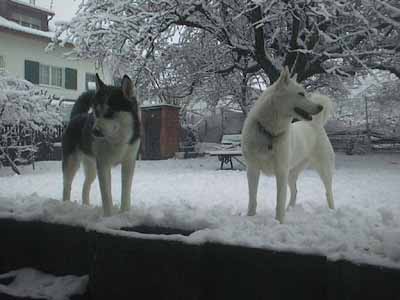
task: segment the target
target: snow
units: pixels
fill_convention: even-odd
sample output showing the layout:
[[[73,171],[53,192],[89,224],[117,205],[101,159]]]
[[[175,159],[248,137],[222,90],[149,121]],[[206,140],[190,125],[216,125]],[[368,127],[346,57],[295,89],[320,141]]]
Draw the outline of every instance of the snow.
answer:
[[[120,187],[120,167],[113,169],[113,182],[112,191],[115,198],[114,216],[107,218],[102,217],[100,193],[97,180],[93,186],[91,195],[93,206],[81,206],[80,196],[83,180],[83,172],[79,171],[72,190],[72,203],[60,202],[62,187],[61,162],[37,162],[35,171],[29,166],[22,168],[23,175],[17,176],[8,169],[0,169],[0,217],[10,217],[22,220],[41,220],[49,222],[84,226],[90,229],[113,234],[146,238],[173,239],[192,244],[201,244],[208,241],[259,248],[325,255],[331,260],[346,259],[354,262],[400,268],[400,171],[400,154],[377,154],[361,156],[349,156],[337,154],[334,182],[335,210],[328,210],[324,190],[317,174],[311,170],[307,170],[300,176],[298,184],[298,205],[287,212],[285,224],[279,224],[274,219],[274,211],[276,191],[274,178],[263,176],[260,182],[258,211],[256,217],[246,217],[247,191],[246,173],[242,170],[218,170],[219,163],[216,157],[210,157],[182,160],[138,161],[133,184],[133,206],[130,212],[118,214]],[[134,226],[141,224],[177,228],[196,231],[188,237],[177,235],[148,235],[118,230],[122,226]]]
[[[14,278],[9,285],[0,284],[0,292],[17,298],[29,297],[29,299],[39,299],[62,300],[68,300],[71,295],[81,295],[85,292],[88,281],[88,275],[79,277],[71,275],[58,277],[32,269],[27,268],[13,271],[0,275],[0,279]]]
[[[30,127],[35,128],[40,124],[48,126],[61,125],[61,116],[56,105],[49,105],[51,97],[45,89],[39,89],[27,80],[17,78],[5,71],[0,71],[0,106],[2,107],[0,125],[10,125],[17,126],[19,122],[23,122],[28,123]]]

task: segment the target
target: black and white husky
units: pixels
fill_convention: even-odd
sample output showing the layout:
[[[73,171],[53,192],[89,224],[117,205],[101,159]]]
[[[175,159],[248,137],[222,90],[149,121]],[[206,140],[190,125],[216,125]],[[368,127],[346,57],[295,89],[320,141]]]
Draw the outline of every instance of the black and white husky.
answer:
[[[140,145],[140,126],[137,100],[135,96],[132,82],[127,75],[123,76],[121,87],[117,87],[105,85],[96,73],[96,91],[89,91],[82,94],[75,103],[71,112],[70,122],[63,135],[62,144],[63,157],[62,161],[63,181],[63,201],[70,201],[71,187],[73,179],[82,161],[84,166],[85,178],[82,193],[83,204],[89,205],[89,197],[91,185],[95,179],[98,173],[104,216],[110,216],[112,211],[111,178],[111,167],[121,163],[122,192],[121,197],[121,211],[126,211],[130,209],[131,201],[131,188],[135,164]]]

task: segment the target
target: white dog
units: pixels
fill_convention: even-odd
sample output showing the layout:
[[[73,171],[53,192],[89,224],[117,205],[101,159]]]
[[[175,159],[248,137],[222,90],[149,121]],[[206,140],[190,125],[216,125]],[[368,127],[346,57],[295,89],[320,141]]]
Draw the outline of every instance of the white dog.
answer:
[[[295,205],[297,192],[296,181],[301,171],[310,166],[318,172],[324,184],[329,208],[334,209],[334,204],[332,190],[332,178],[334,167],[334,151],[323,127],[332,111],[332,104],[329,98],[323,95],[315,94],[308,98],[304,88],[294,80],[290,78],[289,71],[286,67],[276,82],[263,92],[249,113],[244,125],[242,133],[242,144],[243,154],[247,164],[247,174],[249,193],[248,216],[255,215],[257,204],[257,193],[260,171],[268,175],[275,175],[277,188],[276,218],[280,223],[284,221],[287,193],[287,184],[290,188],[290,207]],[[291,123],[294,118],[302,121]]]

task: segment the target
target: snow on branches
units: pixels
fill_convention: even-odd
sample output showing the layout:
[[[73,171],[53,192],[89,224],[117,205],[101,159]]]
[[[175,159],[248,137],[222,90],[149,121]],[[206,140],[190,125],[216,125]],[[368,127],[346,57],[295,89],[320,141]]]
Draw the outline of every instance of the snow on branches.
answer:
[[[233,103],[245,113],[250,105],[250,88],[255,81],[262,82],[261,87],[276,80],[283,66],[288,65],[293,75],[297,72],[299,81],[314,81],[327,76],[349,76],[360,70],[373,69],[387,70],[400,77],[400,13],[400,2],[396,0],[260,0],[246,1],[224,0],[86,0],[81,2],[77,16],[68,23],[59,24],[52,46],[68,42],[76,45],[70,55],[94,59],[101,63],[121,67],[135,77],[139,88],[147,99],[159,98],[159,102],[179,101],[184,106],[190,104],[188,98],[200,99],[208,106],[217,107],[219,99],[233,99]],[[115,77],[121,76],[115,66]]]
[[[39,143],[46,141],[46,138],[50,137],[56,126],[61,125],[62,119],[58,106],[51,104],[51,99],[40,91],[36,89],[34,85],[27,81],[13,77],[3,70],[0,74],[0,134],[0,164],[3,156],[12,157],[13,162],[23,162],[28,158],[33,156]]]
[[[299,79],[303,80],[317,74],[328,72],[344,75],[351,73],[352,65],[363,66],[370,57],[379,57],[384,58],[398,53],[398,39],[400,19],[399,15],[400,5],[397,1],[373,0],[348,1],[342,0],[299,0],[287,1],[275,0],[241,1],[226,0],[222,1],[188,0],[177,0],[173,1],[159,0],[148,1],[112,0],[87,0],[82,3],[78,15],[69,23],[60,25],[56,39],[66,33],[64,40],[74,43],[77,47],[75,51],[79,56],[101,59],[111,55],[120,55],[132,61],[141,60],[169,46],[179,32],[189,30],[191,37],[197,39],[202,36],[206,35],[214,39],[215,43],[209,46],[231,55],[230,64],[224,66],[225,71],[241,68],[241,63],[244,58],[251,60],[247,67],[249,73],[263,70],[270,80],[274,81],[283,65],[289,65],[293,73],[298,73]]]

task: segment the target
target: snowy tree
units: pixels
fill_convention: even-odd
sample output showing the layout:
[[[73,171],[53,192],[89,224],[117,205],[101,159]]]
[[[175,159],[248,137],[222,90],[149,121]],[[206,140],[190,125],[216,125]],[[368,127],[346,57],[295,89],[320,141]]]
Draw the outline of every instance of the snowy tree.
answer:
[[[398,136],[400,133],[400,99],[399,95],[400,91],[400,80],[391,78],[387,76],[385,81],[380,84],[376,84],[372,85],[362,93],[362,96],[367,110],[369,126],[372,130],[378,131],[388,136]]]
[[[346,95],[346,99],[341,101],[341,97],[336,97],[336,114],[335,118],[342,121],[350,127],[354,129],[368,130],[390,138],[390,137],[399,136],[400,132],[400,79],[388,72],[376,71],[371,75],[356,77],[353,82],[349,81],[346,86],[346,90],[352,92]]]
[[[382,49],[382,55],[370,56],[366,55],[366,65],[371,68],[390,72],[394,74],[400,79],[400,45],[399,41],[400,37],[400,4],[398,0],[373,0],[369,1],[367,6],[368,16],[371,16],[373,27],[376,28],[377,38],[375,44],[380,46]]]
[[[400,3],[396,0],[359,0],[355,1],[339,0],[268,0],[246,1],[224,0],[218,1],[208,0],[155,0],[151,1],[137,0],[87,0],[82,2],[78,14],[71,22],[59,24],[54,44],[68,42],[77,46],[70,53],[79,57],[97,59],[100,63],[110,61],[124,62],[124,68],[136,78],[143,99],[157,99],[161,102],[172,103],[178,102],[185,110],[193,100],[204,101],[211,111],[223,102],[238,106],[245,114],[251,105],[252,85],[255,81],[261,81],[263,87],[276,80],[284,65],[288,65],[292,73],[298,73],[298,80],[310,86],[322,86],[323,82],[337,83],[331,77],[354,75],[358,71],[372,68],[391,71],[399,77],[400,53],[399,39],[400,21]]]
[[[208,66],[216,72],[227,72],[237,69],[241,69],[243,60],[249,60],[248,73],[263,71],[272,82],[276,79],[283,65],[288,65],[293,73],[297,73],[300,81],[317,74],[326,73],[343,75],[352,73],[352,66],[356,64],[362,66],[371,60],[385,61],[399,54],[398,44],[400,5],[397,1],[371,0],[343,1],[322,0],[318,1],[305,0],[283,1],[274,0],[242,1],[227,0],[221,1],[178,0],[174,1],[158,0],[151,1],[109,0],[88,0],[82,2],[78,15],[68,24],[60,24],[57,39],[64,33],[67,37],[63,40],[72,42],[77,46],[74,51],[78,56],[102,59],[111,55],[121,55],[137,62],[169,46],[179,33],[192,37],[190,41],[206,35],[209,41],[214,41],[206,47],[213,48],[213,53],[219,53],[217,66],[211,66],[214,62],[211,58]]]
[[[55,126],[61,125],[62,119],[58,106],[51,104],[52,98],[41,90],[38,90],[34,85],[27,81],[13,77],[3,70],[0,74],[0,161],[6,161],[10,164],[23,163],[33,158],[39,144],[44,142],[54,134]]]

